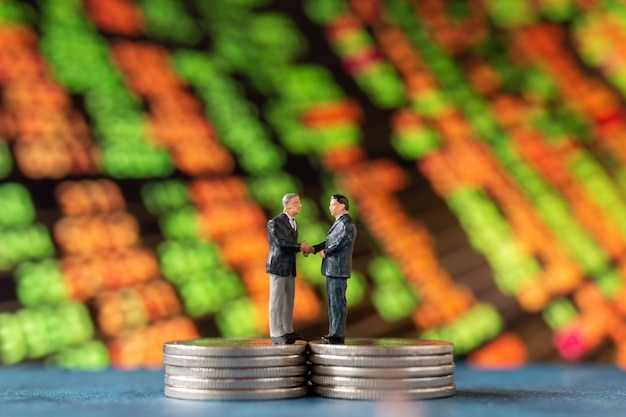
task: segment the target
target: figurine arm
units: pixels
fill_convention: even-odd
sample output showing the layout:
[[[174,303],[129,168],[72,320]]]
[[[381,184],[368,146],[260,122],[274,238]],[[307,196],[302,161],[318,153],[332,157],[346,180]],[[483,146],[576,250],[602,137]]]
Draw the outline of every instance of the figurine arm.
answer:
[[[267,231],[269,240],[272,241],[273,240],[278,243],[282,251],[287,252],[291,252],[296,253],[302,250],[302,244],[297,243],[292,241],[287,234],[283,233],[280,228],[274,220],[270,220],[267,224]]]

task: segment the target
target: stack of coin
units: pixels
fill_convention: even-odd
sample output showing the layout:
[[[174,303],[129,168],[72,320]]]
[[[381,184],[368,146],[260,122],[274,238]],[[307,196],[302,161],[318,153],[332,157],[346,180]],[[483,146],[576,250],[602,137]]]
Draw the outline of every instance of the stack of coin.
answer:
[[[382,338],[384,339],[346,339],[343,345],[318,342],[309,342],[311,370],[310,376],[313,392],[324,397],[361,400],[409,400],[439,398],[454,395],[456,391],[454,380],[453,346],[450,342],[440,341]]]
[[[290,345],[273,345],[270,339],[233,339],[204,338],[191,340],[170,342],[164,344],[165,383],[164,394],[173,398],[195,400],[270,400],[300,397],[307,394],[307,343],[302,340]]]

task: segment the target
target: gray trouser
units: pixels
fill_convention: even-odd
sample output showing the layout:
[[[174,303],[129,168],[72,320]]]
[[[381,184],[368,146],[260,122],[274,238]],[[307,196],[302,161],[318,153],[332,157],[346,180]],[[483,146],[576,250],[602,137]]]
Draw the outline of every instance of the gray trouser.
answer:
[[[346,299],[347,279],[348,278],[326,277],[326,285],[328,301],[329,329],[329,335],[343,337],[345,336],[345,331],[347,315],[347,303]]]
[[[269,310],[270,336],[275,337],[281,336],[293,332],[293,315],[295,288],[295,276],[280,276],[269,273],[270,281]]]

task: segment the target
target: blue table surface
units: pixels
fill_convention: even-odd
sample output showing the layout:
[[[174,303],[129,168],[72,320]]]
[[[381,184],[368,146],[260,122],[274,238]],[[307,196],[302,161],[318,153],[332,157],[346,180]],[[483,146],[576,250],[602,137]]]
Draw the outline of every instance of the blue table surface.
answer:
[[[581,364],[532,364],[518,369],[495,371],[477,370],[458,362],[455,372],[456,396],[446,398],[406,402],[386,402],[339,400],[313,396],[277,401],[192,401],[167,398],[163,395],[164,371],[126,371],[76,372],[44,368],[38,365],[24,365],[0,368],[0,415],[17,417],[28,416],[62,417],[80,416],[149,417],[168,416],[237,416],[274,417],[292,415],[321,417],[325,415],[358,417],[379,416],[461,416],[465,417],[526,416],[626,416],[626,372],[609,365]]]

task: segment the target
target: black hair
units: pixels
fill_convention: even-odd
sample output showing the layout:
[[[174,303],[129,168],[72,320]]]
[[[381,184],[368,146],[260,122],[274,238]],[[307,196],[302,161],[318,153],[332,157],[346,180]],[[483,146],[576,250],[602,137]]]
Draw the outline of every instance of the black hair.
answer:
[[[349,202],[348,198],[343,195],[339,194],[333,194],[332,196],[331,194],[331,199],[335,199],[339,203],[344,205],[346,210],[349,210]]]

